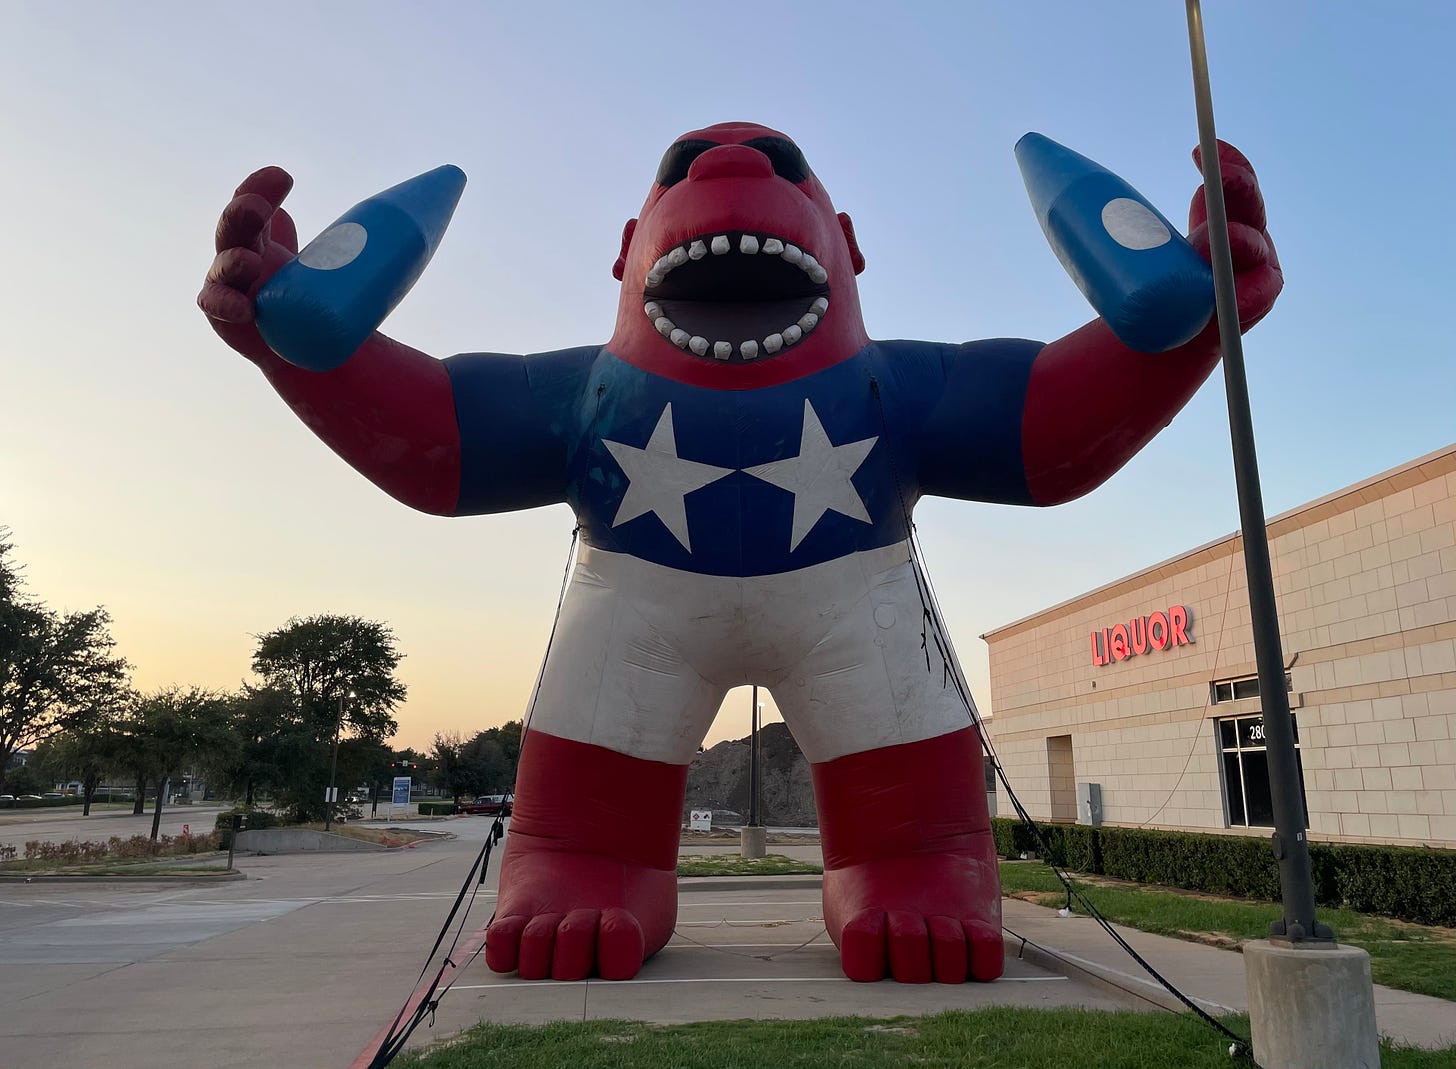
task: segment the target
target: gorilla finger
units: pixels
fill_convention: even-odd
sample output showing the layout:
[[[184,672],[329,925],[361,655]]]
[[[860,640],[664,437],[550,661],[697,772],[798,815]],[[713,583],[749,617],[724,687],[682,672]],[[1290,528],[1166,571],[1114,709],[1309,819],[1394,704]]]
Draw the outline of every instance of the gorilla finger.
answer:
[[[1226,216],[1231,222],[1238,221],[1262,230],[1266,226],[1267,220],[1263,197],[1253,173],[1242,168],[1231,167],[1222,169],[1221,174]],[[1189,212],[1189,230],[1207,222],[1206,188],[1201,185],[1194,193]]]
[[[264,250],[261,238],[263,231],[275,209],[273,205],[263,197],[253,192],[237,195],[224,209],[217,225],[214,248],[219,252],[235,247],[249,248],[261,254]]]
[[[1271,263],[1272,249],[1263,234],[1251,227],[1241,223],[1230,221],[1228,227],[1231,257],[1236,273]],[[1193,231],[1187,239],[1205,259],[1211,261],[1210,242],[1207,225],[1203,225]]]
[[[214,282],[205,282],[196,301],[204,313],[211,318],[222,322],[243,324],[252,322],[254,318],[254,309],[251,297],[229,286]]]
[[[234,247],[218,253],[206,275],[207,281],[221,284],[245,292],[257,278],[262,267],[262,258],[250,249]]]
[[[1221,138],[1217,140],[1219,161],[1221,169],[1227,169],[1233,167],[1241,168],[1253,173],[1255,169],[1242,152]],[[1192,151],[1192,158],[1198,168],[1202,170],[1202,156],[1201,145],[1195,145]]]
[[[247,177],[236,189],[234,196],[253,194],[261,196],[275,208],[281,204],[291,189],[294,181],[291,175],[281,167],[271,165],[259,169]]]
[[[1236,275],[1236,290],[1241,328],[1246,331],[1261,320],[1272,307],[1283,287],[1283,275],[1277,268],[1265,265]]]
[[[296,226],[289,213],[284,208],[278,208],[274,213],[268,225],[267,234],[270,240],[277,243],[285,248],[292,254],[297,254],[299,247]]]

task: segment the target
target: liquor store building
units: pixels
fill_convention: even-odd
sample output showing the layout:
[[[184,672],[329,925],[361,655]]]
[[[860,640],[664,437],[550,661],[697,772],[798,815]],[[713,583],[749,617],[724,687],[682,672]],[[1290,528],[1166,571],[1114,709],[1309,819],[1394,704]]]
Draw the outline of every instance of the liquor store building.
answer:
[[[986,723],[1012,785],[1032,816],[1044,820],[1246,833],[1273,825],[1241,536],[1231,535],[988,633],[993,716]],[[1268,526],[1290,701],[1310,831],[1316,839],[1456,847],[1456,449],[1454,445],[1275,517]]]

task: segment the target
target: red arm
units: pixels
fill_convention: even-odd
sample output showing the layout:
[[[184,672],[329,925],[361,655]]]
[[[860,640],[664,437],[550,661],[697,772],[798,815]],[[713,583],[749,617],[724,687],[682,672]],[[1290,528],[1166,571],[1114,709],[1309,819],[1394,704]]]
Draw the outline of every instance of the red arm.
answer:
[[[1099,319],[1044,347],[1033,361],[1022,423],[1022,451],[1028,487],[1036,505],[1050,505],[1072,500],[1094,489],[1118,470],[1179,412],[1217,364],[1220,354],[1216,320],[1193,340],[1170,352],[1151,354],[1128,350]],[[1284,282],[1274,247],[1267,232],[1263,200],[1251,165],[1236,149],[1220,141],[1220,159],[1234,261],[1241,327],[1245,332],[1270,310]],[[1190,207],[1190,240],[1207,259],[1206,206],[1201,186]]]
[[[443,363],[376,332],[342,367],[323,373],[304,371],[285,362],[268,348],[253,323],[253,296],[258,288],[297,252],[296,230],[281,204],[293,181],[281,168],[269,167],[252,174],[240,187],[219,221],[216,240],[217,254],[197,301],[214,329],[228,345],[258,365],[278,393],[305,424],[337,454],[377,486],[405,504],[430,514],[451,515],[457,507],[461,471],[460,442],[450,378]]]

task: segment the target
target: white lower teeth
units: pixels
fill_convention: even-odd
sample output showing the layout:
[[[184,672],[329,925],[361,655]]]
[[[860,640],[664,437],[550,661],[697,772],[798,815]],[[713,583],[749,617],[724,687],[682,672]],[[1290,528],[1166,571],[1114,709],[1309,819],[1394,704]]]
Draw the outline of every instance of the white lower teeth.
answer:
[[[821,295],[813,300],[807,312],[780,332],[768,335],[761,341],[750,339],[737,345],[739,354],[744,361],[757,359],[761,354],[772,355],[801,341],[804,335],[816,328],[828,310],[829,300]],[[734,347],[729,341],[709,342],[705,336],[691,334],[668,319],[660,302],[650,301],[644,304],[644,312],[656,330],[679,349],[689,349],[698,356],[706,356],[711,351],[714,358],[725,361],[731,358]],[[797,246],[774,237],[759,239],[756,235],[744,233],[738,238],[738,251],[745,255],[780,255],[786,262],[797,266],[816,284],[827,282],[827,272],[815,257]],[[732,244],[728,235],[719,234],[709,239],[692,240],[688,245],[675,247],[656,261],[647,274],[646,282],[649,287],[660,285],[668,273],[691,260],[701,260],[709,255],[720,256],[731,252]]]

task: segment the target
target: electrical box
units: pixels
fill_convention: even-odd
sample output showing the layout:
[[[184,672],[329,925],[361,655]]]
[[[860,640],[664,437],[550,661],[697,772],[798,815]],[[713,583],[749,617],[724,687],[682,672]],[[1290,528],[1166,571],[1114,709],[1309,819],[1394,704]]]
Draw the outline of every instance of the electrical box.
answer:
[[[1083,825],[1100,826],[1103,818],[1100,783],[1080,782],[1076,784],[1078,823]]]

